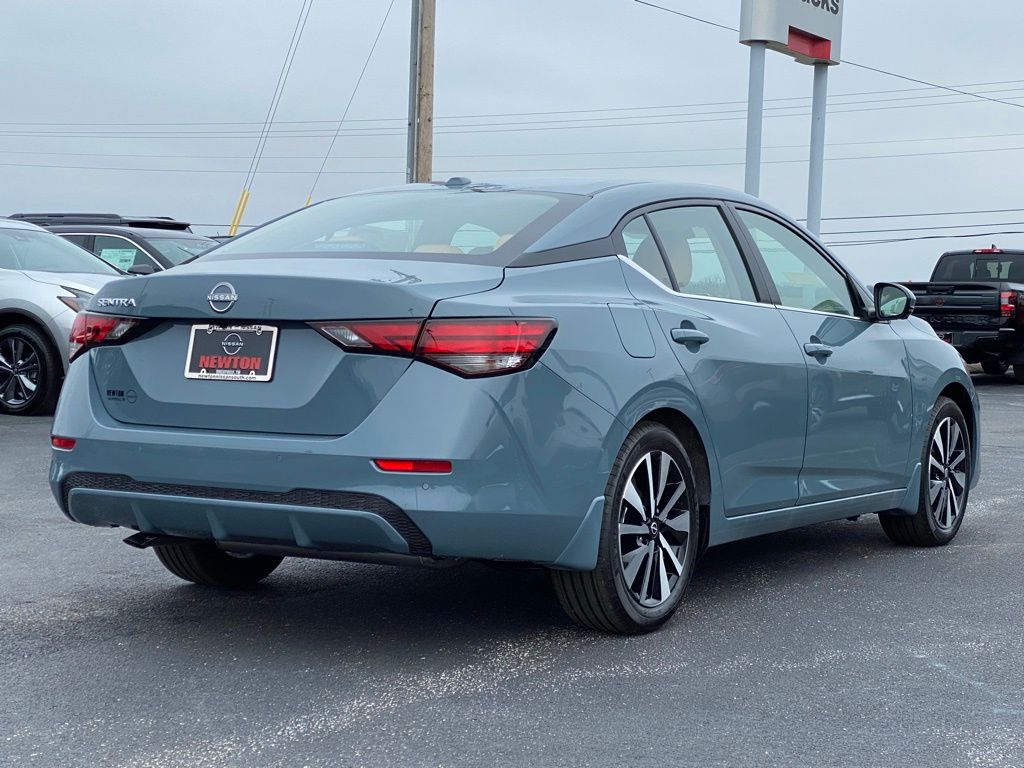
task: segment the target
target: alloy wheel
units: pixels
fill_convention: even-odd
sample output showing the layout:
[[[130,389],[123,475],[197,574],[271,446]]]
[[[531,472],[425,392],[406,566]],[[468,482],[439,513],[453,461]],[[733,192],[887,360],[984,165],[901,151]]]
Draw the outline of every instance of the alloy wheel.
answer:
[[[693,549],[690,540],[690,497],[683,474],[674,458],[664,451],[656,450],[646,454],[636,463],[625,484],[618,519],[619,555],[622,575],[627,589],[636,602],[644,608],[655,608],[669,599],[684,573]]]
[[[19,409],[25,406],[35,395],[38,388],[42,371],[39,352],[30,342],[16,336],[9,336],[0,340],[0,401],[8,408]]]
[[[934,431],[929,451],[929,502],[932,515],[938,527],[945,531],[951,530],[955,525],[963,509],[967,488],[967,443],[962,430],[954,418],[948,416],[939,423]]]

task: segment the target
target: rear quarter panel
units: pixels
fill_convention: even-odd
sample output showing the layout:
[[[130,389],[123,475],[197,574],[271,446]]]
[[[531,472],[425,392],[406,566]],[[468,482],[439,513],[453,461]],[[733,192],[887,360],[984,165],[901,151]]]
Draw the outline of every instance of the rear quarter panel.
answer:
[[[717,465],[699,403],[651,311],[635,299],[627,289],[617,257],[600,258],[534,267],[506,269],[504,283],[492,291],[440,302],[432,316],[480,316],[508,314],[525,317],[553,317],[558,323],[556,334],[539,363],[614,418],[612,427],[587,446],[597,470],[591,488],[602,495],[610,467],[628,432],[650,412],[664,408],[676,410],[692,422],[708,451],[713,499],[720,498]],[[551,482],[565,481],[564,468],[550,452],[545,453],[556,460],[536,469]],[[624,324],[622,312],[639,313]],[[635,322],[637,315],[645,325]]]

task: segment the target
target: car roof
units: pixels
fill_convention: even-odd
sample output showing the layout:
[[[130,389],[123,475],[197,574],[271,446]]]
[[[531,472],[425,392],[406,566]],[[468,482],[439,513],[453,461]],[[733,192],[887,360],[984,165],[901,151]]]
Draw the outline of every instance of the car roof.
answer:
[[[122,226],[110,226],[86,224],[78,225],[60,225],[46,227],[49,231],[59,234],[72,234],[76,233],[91,234],[115,234],[127,236],[133,235],[143,238],[164,238],[210,240],[206,236],[184,231]]]
[[[420,191],[446,189],[456,190],[463,189],[482,192],[497,191],[537,192],[555,194],[579,195],[594,197],[613,191],[640,196],[669,194],[672,198],[713,198],[755,202],[763,206],[763,202],[742,193],[722,187],[682,182],[672,182],[648,180],[626,180],[561,178],[543,179],[489,179],[477,181],[462,177],[454,177],[446,182],[437,182],[397,185],[353,193],[352,196],[369,193],[401,191]]]
[[[18,213],[10,214],[10,218],[25,220],[44,226],[59,225],[64,223],[81,225],[86,224],[92,225],[125,226],[141,228],[176,230],[189,230],[189,222],[179,221],[171,217],[157,216],[122,216],[118,214],[100,213],[39,212],[41,213]]]
[[[45,229],[34,224],[28,222],[4,218],[0,218],[0,228],[9,229],[43,231],[47,231]]]

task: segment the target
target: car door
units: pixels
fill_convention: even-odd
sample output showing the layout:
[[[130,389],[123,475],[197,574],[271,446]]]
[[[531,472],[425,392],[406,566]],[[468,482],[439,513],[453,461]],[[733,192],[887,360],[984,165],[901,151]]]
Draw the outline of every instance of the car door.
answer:
[[[911,390],[904,344],[888,323],[869,321],[862,297],[843,268],[794,226],[767,212],[738,206],[736,212],[745,229],[755,259],[759,259],[782,315],[805,354],[808,365],[808,408],[805,456],[800,477],[800,504],[805,504],[899,488],[905,485],[911,441]]]
[[[721,471],[724,512],[731,516],[795,506],[806,431],[807,374],[803,355],[777,308],[766,300],[766,287],[753,279],[719,204],[713,200],[663,205],[642,212],[621,224],[616,236],[628,265],[623,267],[631,293],[654,310],[655,317],[701,405]]]

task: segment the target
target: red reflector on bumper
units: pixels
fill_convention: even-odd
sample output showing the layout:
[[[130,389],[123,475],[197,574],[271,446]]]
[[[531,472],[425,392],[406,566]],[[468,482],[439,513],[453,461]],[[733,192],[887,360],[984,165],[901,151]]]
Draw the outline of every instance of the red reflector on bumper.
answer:
[[[420,460],[398,459],[376,459],[372,462],[380,470],[386,472],[421,473],[447,474],[451,472],[452,466],[450,461],[444,460]]]
[[[72,438],[57,436],[51,436],[51,444],[54,449],[65,451],[70,451],[76,446],[76,440]]]

